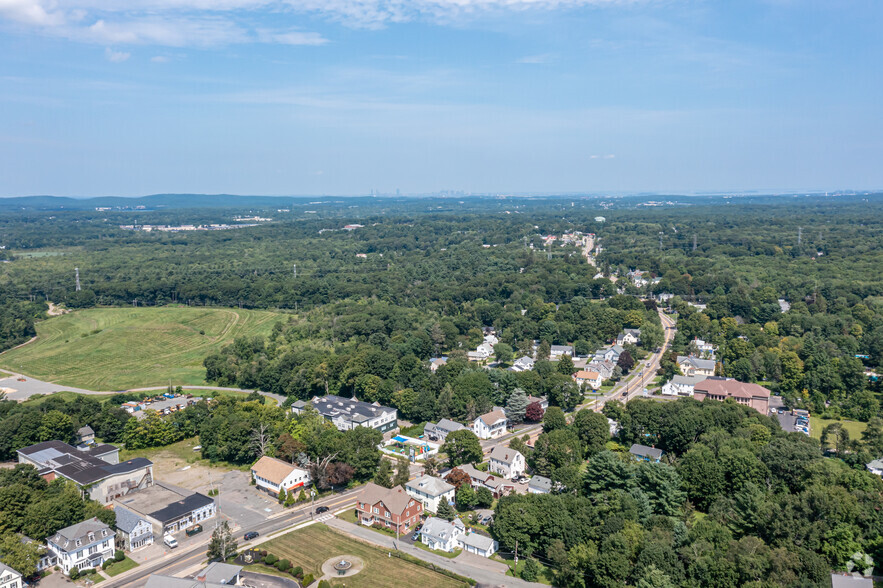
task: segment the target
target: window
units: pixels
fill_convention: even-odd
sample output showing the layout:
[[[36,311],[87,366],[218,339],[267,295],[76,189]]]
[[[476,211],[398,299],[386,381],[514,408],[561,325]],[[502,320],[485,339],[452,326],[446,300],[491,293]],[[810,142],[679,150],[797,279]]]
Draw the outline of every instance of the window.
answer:
[[[373,511],[375,514],[379,514],[379,508],[374,506]]]

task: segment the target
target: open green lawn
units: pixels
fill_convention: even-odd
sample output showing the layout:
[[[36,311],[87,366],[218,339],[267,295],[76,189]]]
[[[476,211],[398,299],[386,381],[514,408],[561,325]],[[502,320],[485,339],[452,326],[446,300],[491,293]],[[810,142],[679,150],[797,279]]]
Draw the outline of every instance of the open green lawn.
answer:
[[[851,440],[861,439],[861,434],[867,427],[867,423],[847,420],[822,419],[815,416],[810,416],[810,433],[813,438],[820,439],[824,427],[836,422],[840,422],[849,433]]]
[[[433,571],[397,558],[389,558],[386,552],[367,544],[338,533],[321,524],[315,524],[289,533],[264,544],[262,548],[279,557],[289,559],[293,565],[301,566],[305,573],[311,573],[318,579],[321,575],[321,565],[330,558],[341,555],[351,555],[361,558],[366,566],[358,575],[346,578],[345,583],[348,588],[399,588],[406,578],[408,586],[419,586],[445,588],[463,587],[463,583]]]
[[[108,575],[112,577],[136,567],[139,565],[127,556],[121,561],[112,563],[105,571]]]
[[[56,317],[37,323],[38,339],[33,343],[0,354],[0,366],[40,379],[92,390],[114,390],[164,385],[170,381],[175,385],[204,385],[203,358],[233,341],[235,337],[269,334],[275,321],[285,319],[285,315],[269,312],[219,308],[161,307],[157,308],[105,308],[84,310]]]

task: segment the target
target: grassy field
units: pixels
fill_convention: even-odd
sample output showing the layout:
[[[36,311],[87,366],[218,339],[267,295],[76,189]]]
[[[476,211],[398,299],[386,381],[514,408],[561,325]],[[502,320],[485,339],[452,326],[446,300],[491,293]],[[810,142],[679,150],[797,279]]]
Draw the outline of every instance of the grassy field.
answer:
[[[335,532],[324,525],[316,524],[284,535],[262,545],[262,548],[279,557],[289,559],[293,565],[301,566],[305,573],[311,573],[318,579],[321,575],[321,565],[330,558],[341,555],[351,555],[361,558],[366,566],[358,575],[346,578],[345,583],[348,588],[396,588],[402,585],[402,581],[406,578],[408,586],[423,586],[436,588],[463,587],[462,583],[441,574],[397,558],[389,558],[386,552],[364,543]]]
[[[851,440],[861,439],[861,434],[867,427],[867,423],[847,420],[843,420],[839,421],[831,419],[822,419],[815,416],[810,416],[810,433],[813,438],[820,439],[824,427],[836,422],[840,422],[849,433]]]
[[[38,339],[31,344],[0,354],[0,366],[40,379],[76,387],[104,391],[163,385],[171,380],[174,385],[199,385],[205,383],[202,362],[205,357],[233,341],[236,337],[268,334],[277,320],[284,320],[285,316],[271,312],[216,308],[162,307],[158,308],[109,308],[85,310],[51,318],[36,325]]]
[[[112,577],[136,567],[139,565],[127,556],[121,561],[112,563],[105,571],[108,575]]]

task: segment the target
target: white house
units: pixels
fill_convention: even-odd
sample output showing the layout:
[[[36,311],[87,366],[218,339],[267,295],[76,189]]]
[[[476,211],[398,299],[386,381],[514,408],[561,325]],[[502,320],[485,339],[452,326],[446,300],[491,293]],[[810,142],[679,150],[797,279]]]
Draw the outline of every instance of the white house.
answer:
[[[537,494],[547,494],[551,492],[552,482],[549,478],[535,474],[530,480],[528,484],[528,493]]]
[[[264,455],[251,467],[251,473],[257,487],[275,496],[279,495],[280,491],[284,488],[286,493],[295,492],[310,485],[310,477],[309,472],[284,461]]]
[[[672,396],[692,397],[694,392],[695,385],[703,381],[709,377],[705,375],[699,375],[689,376],[675,375],[671,380],[662,386],[661,392],[663,395]]]
[[[0,588],[23,588],[22,575],[12,568],[0,562]]]
[[[345,398],[334,395],[328,395],[324,397],[314,397],[309,403],[317,411],[326,419],[330,421],[341,431],[351,430],[359,426],[370,427],[385,433],[397,428],[397,409],[383,406],[378,403],[369,403],[350,398]],[[292,412],[299,414],[305,409],[308,403],[300,399],[292,404]]]
[[[565,355],[573,357],[573,347],[565,345],[550,345],[550,359],[554,359],[559,358]]]
[[[503,410],[498,409],[477,417],[473,423],[472,430],[480,439],[490,439],[499,437],[505,434],[508,421]]]
[[[448,358],[446,356],[438,358],[430,358],[429,368],[432,373],[436,372],[441,366],[446,365]]]
[[[424,428],[424,433],[430,440],[435,441],[444,442],[448,434],[455,431],[462,430],[469,430],[469,428],[459,423],[446,418],[442,418],[436,423],[427,423]]]
[[[875,459],[865,465],[869,472],[878,476],[883,476],[883,460],[879,459]]]
[[[684,376],[694,376],[699,375],[710,376],[714,375],[716,361],[697,358],[693,356],[677,356],[676,361]]]
[[[509,369],[512,371],[518,372],[529,371],[533,370],[535,363],[534,359],[528,356],[523,356],[518,358]]]
[[[487,345],[493,346],[499,343],[499,339],[492,333],[484,335],[484,343],[489,344]]]
[[[700,356],[705,359],[715,359],[716,346],[699,338],[695,338],[691,343],[696,349]]]
[[[640,339],[640,329],[624,329],[624,331],[617,337],[616,342],[617,345],[622,345],[631,344],[635,345],[639,343]]]
[[[611,346],[613,347],[599,349],[595,352],[594,361],[608,361],[616,364],[618,361],[620,356],[624,350],[623,346],[617,345]]]
[[[522,475],[525,471],[526,465],[524,456],[519,452],[513,449],[497,445],[493,449],[489,457],[489,471],[497,474],[509,479]]]
[[[114,510],[116,514],[116,521],[115,526],[117,530],[116,537],[117,546],[124,551],[135,551],[153,544],[154,542],[153,526],[149,521],[130,510],[120,506],[116,506]]]
[[[428,517],[420,530],[420,534],[421,542],[431,549],[452,552],[458,547],[458,540],[466,531],[465,526],[459,519],[455,519],[454,522],[449,522],[443,519],[435,517]]]
[[[576,384],[582,387],[588,386],[597,391],[602,385],[602,378],[600,372],[594,371],[581,370],[574,373],[572,377]]]
[[[72,569],[82,570],[88,568],[100,567],[104,561],[113,560],[115,551],[114,539],[115,534],[108,526],[95,517],[77,524],[62,529],[47,540],[48,549],[56,555],[57,564],[65,574],[70,574]]]
[[[605,360],[594,360],[585,365],[585,369],[589,371],[596,371],[601,375],[602,381],[610,379],[613,375],[616,365],[614,362]]]
[[[417,500],[422,502],[425,511],[434,512],[438,512],[438,507],[442,501],[446,501],[451,504],[454,501],[456,488],[452,485],[439,478],[427,475],[424,475],[420,477],[410,481],[405,485],[405,489],[408,494]]]
[[[479,555],[483,557],[489,557],[497,551],[498,547],[498,542],[489,537],[472,532],[460,536],[458,541],[463,550],[467,552]]]

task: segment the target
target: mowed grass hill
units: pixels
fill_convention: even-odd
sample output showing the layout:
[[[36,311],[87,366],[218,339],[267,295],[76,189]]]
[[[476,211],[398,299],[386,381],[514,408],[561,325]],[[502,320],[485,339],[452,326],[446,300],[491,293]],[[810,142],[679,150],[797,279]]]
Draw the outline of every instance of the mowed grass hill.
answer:
[[[158,308],[104,308],[79,311],[48,319],[37,324],[37,340],[0,355],[0,367],[40,379],[74,387],[103,391],[164,385],[171,380],[174,385],[204,385],[205,370],[202,364],[205,357],[242,336],[268,335],[276,321],[285,320],[287,315],[269,312],[221,308],[162,307]]]

